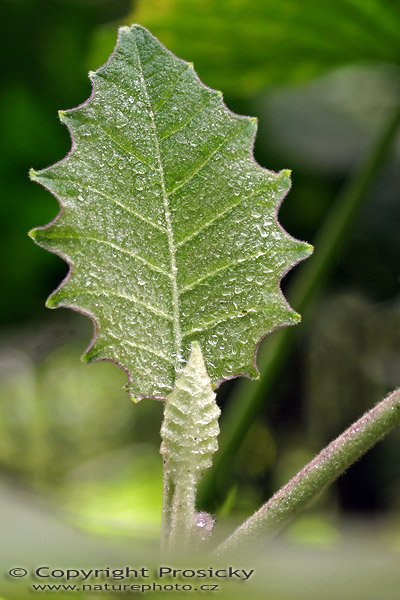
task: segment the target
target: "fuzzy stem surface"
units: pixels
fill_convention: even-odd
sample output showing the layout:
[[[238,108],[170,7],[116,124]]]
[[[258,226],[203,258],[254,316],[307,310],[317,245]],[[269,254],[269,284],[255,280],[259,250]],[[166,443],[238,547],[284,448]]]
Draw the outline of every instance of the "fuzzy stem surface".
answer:
[[[220,413],[199,343],[193,342],[187,364],[178,374],[173,391],[167,398],[164,413],[164,419],[161,429],[162,441],[160,451],[163,457],[164,471],[163,548],[174,549],[185,548],[192,540],[195,529],[195,510],[197,485],[203,474],[211,465],[213,455],[217,449],[217,440],[219,431],[218,420]]]
[[[187,547],[191,542],[194,527],[195,517],[196,487],[196,482],[192,477],[180,480],[175,487],[172,503],[171,525],[170,529],[169,548],[171,550]]]
[[[400,387],[389,395],[365,414],[325,448],[253,515],[248,519],[213,552],[218,556],[246,545],[253,545],[264,541],[272,536],[281,529],[329,485],[333,482],[364,454],[393,429],[400,424]]]

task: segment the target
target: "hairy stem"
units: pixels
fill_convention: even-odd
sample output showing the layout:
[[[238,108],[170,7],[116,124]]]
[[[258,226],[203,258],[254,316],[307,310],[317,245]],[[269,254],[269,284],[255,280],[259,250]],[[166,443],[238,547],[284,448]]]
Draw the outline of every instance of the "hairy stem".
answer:
[[[281,529],[329,485],[333,482],[364,454],[394,428],[400,424],[400,388],[393,392],[364,415],[324,449],[252,516],[248,519],[226,540],[214,552],[219,555],[239,547],[244,544],[253,544],[265,540],[273,535]]]
[[[373,183],[396,139],[400,124],[400,105],[389,117],[371,150],[339,195],[326,219],[320,228],[314,241],[315,251],[313,255],[299,270],[287,292],[288,297],[292,305],[303,314],[303,321],[307,319],[322,287],[336,265],[346,244],[346,239],[358,211],[367,197]],[[261,374],[260,380],[256,383],[242,380],[233,393],[221,426],[220,449],[215,458],[213,467],[206,476],[199,490],[198,500],[201,507],[213,509],[216,496],[222,496],[227,488],[226,474],[231,472],[230,464],[243,439],[271,393],[303,327],[298,326],[294,328],[286,328],[273,334],[266,344],[262,346],[258,355],[258,362]]]
[[[190,478],[180,480],[175,487],[172,503],[171,525],[170,529],[169,546],[171,550],[188,546],[191,540],[194,527],[195,517],[196,482]]]
[[[172,505],[173,487],[164,461],[163,491],[162,518],[161,548],[165,552],[168,547],[170,528],[171,530],[171,519]]]
[[[178,373],[174,388],[166,401],[161,432],[162,441],[160,450],[163,457],[164,473],[164,492],[162,545],[164,549],[172,549],[185,548],[192,539],[195,528],[195,508],[197,484],[203,474],[211,465],[213,455],[217,448],[217,439],[219,431],[218,418],[220,413],[206,368],[200,346],[197,342],[193,342],[189,358],[184,368]]]

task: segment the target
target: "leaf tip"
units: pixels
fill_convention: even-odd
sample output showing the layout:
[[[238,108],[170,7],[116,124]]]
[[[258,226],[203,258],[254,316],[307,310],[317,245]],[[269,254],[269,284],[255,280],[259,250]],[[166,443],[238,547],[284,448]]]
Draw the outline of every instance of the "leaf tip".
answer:
[[[91,358],[91,351],[89,350],[85,352],[84,352],[82,356],[81,357],[81,362],[85,364],[86,364],[90,363],[92,359]],[[46,304],[47,306],[47,303]]]
[[[147,29],[141,25],[137,23],[133,23],[132,25],[128,26],[121,26],[118,31],[119,31],[119,36],[128,34],[133,34],[138,32],[142,32],[149,33]]]
[[[140,403],[147,396],[141,396],[137,391],[132,384],[129,374],[127,373],[128,377],[128,381],[123,387],[124,391],[128,394],[129,400],[135,405]]]
[[[125,390],[126,390],[132,403],[136,405],[137,404],[138,404],[141,400],[142,399],[135,396],[132,395],[130,391],[129,386],[125,386]]]
[[[131,27],[127,26],[121,26],[119,29],[119,33],[122,34],[129,33],[133,30],[138,28],[138,26],[137,24],[133,24]]]
[[[35,169],[31,168],[28,173],[29,173],[29,179],[36,182],[41,183],[46,177],[45,169],[41,171],[36,171]]]
[[[296,325],[302,322],[302,318],[300,314],[296,312],[292,312],[291,315],[291,324]]]
[[[33,240],[36,240],[37,234],[37,228],[36,228],[29,230],[27,235]]]
[[[282,196],[281,197],[281,198],[289,191],[292,185],[291,174],[292,176],[292,171],[289,169],[283,169],[276,174],[277,179],[276,180],[280,188],[280,193],[284,195]]]
[[[37,180],[38,179],[37,174],[37,172],[32,168],[30,168],[29,171],[29,178],[33,181]]]
[[[64,110],[58,110],[58,116],[61,123],[62,121],[62,124],[65,120],[65,116],[66,114]]]
[[[189,362],[196,365],[202,370],[206,370],[206,369],[202,352],[200,344],[198,341],[192,341],[191,345],[190,354],[188,362],[189,364]]]
[[[52,309],[57,308],[57,302],[53,294],[52,295],[48,297],[45,303],[46,308]]]

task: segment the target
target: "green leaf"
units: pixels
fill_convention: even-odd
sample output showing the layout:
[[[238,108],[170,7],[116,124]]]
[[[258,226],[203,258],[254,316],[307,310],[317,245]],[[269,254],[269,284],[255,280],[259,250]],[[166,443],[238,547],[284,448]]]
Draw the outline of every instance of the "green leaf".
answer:
[[[400,23],[399,2],[390,0],[331,0],[327,3],[311,0],[212,0],[138,0],[133,11],[134,18],[151,30],[178,55],[192,58],[201,77],[211,86],[217,85],[226,92],[239,96],[249,96],[272,85],[303,82],[336,67],[351,63],[399,63]]]
[[[199,341],[213,385],[242,373],[251,377],[258,375],[254,362],[255,348],[261,337],[280,326],[296,323],[300,319],[283,298],[278,283],[287,270],[310,253],[310,246],[291,238],[276,221],[276,209],[289,188],[289,171],[277,174],[259,167],[251,155],[257,126],[254,119],[233,114],[225,107],[220,93],[201,85],[191,65],[173,56],[149,32],[139,26],[121,28],[116,49],[107,64],[91,75],[94,89],[89,100],[77,108],[59,113],[72,134],[72,150],[63,161],[30,176],[56,195],[63,210],[49,225],[30,232],[38,244],[64,258],[70,265],[70,274],[48,300],[48,307],[66,306],[90,316],[95,323],[95,337],[85,356],[86,360],[113,360],[128,373],[130,394],[137,398],[150,397],[165,398],[173,388],[176,374],[187,360],[192,341]]]

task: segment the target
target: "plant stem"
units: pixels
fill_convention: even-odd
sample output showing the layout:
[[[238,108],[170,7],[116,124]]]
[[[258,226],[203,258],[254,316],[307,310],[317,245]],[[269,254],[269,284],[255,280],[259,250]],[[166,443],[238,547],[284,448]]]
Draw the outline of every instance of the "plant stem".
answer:
[[[287,294],[290,301],[296,309],[303,314],[303,321],[306,320],[324,284],[336,265],[346,244],[346,238],[358,211],[365,200],[376,177],[396,139],[400,123],[400,105],[388,119],[370,152],[339,195],[333,207],[319,230],[314,242],[315,252],[299,270]],[[243,380],[237,385],[232,395],[221,426],[220,449],[215,458],[213,467],[208,473],[199,489],[198,498],[199,505],[207,509],[214,509],[213,500],[227,490],[227,473],[231,472],[230,468],[233,457],[276,383],[299,335],[303,330],[301,326],[293,328],[286,328],[274,333],[258,354],[258,360],[261,376],[257,383]]]
[[[185,479],[180,480],[175,487],[172,503],[171,524],[170,528],[169,547],[170,550],[175,550],[179,548],[184,548],[190,544],[193,532],[195,517],[196,485],[196,481],[190,477]]]
[[[281,529],[329,485],[333,482],[365,453],[400,423],[400,388],[390,394],[351,426],[324,449],[252,516],[248,519],[226,540],[214,551],[218,556],[228,551],[233,550],[244,544],[253,544],[265,540],[273,535]]]
[[[172,484],[168,473],[165,468],[165,463],[164,465],[163,488],[162,520],[161,547],[163,551],[167,551],[169,540],[169,534],[171,526],[172,498],[173,493]]]
[[[217,440],[219,432],[218,420],[220,413],[205,364],[200,346],[197,342],[193,342],[188,360],[183,369],[178,372],[173,390],[166,399],[161,434],[162,441],[160,451],[163,458],[164,476],[162,549],[184,549],[192,541],[195,528],[195,509],[197,484],[202,475],[211,465],[213,455],[217,448]]]

